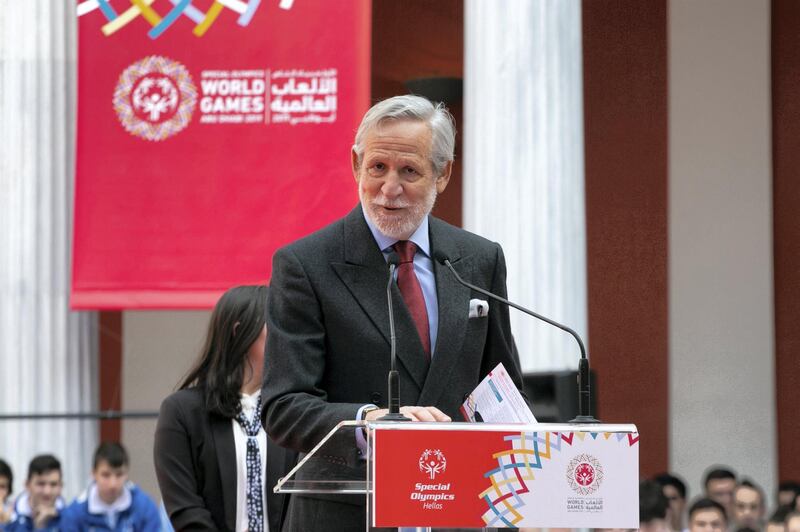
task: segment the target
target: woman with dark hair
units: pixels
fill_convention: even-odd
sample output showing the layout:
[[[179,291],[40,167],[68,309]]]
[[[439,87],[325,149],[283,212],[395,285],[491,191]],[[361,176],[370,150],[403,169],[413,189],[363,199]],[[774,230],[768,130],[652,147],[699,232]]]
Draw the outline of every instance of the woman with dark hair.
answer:
[[[212,313],[204,346],[198,360],[175,392],[162,403],[155,436],[154,457],[158,482],[170,520],[176,530],[280,531],[289,497],[272,493],[272,488],[294,463],[296,455],[276,445],[268,438],[261,425],[260,394],[266,333],[266,302],[268,291],[267,286],[240,286],[228,290],[217,303]]]

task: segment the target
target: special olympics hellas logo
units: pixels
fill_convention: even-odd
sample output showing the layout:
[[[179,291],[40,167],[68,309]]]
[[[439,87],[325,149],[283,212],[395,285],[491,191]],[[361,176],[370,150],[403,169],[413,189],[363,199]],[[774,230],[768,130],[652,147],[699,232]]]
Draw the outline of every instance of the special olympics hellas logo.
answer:
[[[122,125],[129,133],[150,141],[161,141],[183,130],[190,123],[197,99],[197,90],[187,69],[179,62],[160,56],[149,56],[127,67],[120,77],[114,93],[113,106]]]
[[[419,461],[419,467],[420,471],[429,475],[429,479],[435,479],[436,475],[445,471],[446,470],[447,462],[443,453],[439,449],[431,450],[427,449],[422,452]]]
[[[572,489],[577,493],[581,495],[589,495],[593,493],[598,489],[604,478],[604,474],[602,466],[596,458],[588,454],[581,454],[572,459],[568,466],[566,474],[567,481]]]

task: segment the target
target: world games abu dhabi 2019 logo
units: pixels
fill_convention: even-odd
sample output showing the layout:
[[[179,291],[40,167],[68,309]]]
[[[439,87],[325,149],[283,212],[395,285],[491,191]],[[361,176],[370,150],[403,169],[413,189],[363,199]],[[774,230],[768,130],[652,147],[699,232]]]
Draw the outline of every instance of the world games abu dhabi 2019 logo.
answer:
[[[113,106],[122,125],[132,135],[151,141],[161,141],[180,132],[189,124],[197,101],[197,90],[187,69],[179,62],[160,56],[149,56],[125,68],[119,79],[113,96]]]
[[[437,449],[432,450],[427,449],[422,452],[419,461],[419,467],[420,471],[428,475],[431,480],[435,479],[436,475],[445,471],[447,466],[446,456],[439,450]]]
[[[580,495],[589,495],[595,492],[600,486],[604,478],[604,474],[602,466],[598,460],[593,456],[588,454],[580,454],[571,460],[567,468],[566,477],[568,484],[574,491]]]

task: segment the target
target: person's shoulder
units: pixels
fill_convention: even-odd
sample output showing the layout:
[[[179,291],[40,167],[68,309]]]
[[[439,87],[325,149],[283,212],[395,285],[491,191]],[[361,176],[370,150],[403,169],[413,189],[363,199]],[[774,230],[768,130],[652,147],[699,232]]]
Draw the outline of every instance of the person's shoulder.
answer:
[[[168,396],[162,401],[161,410],[162,415],[166,413],[175,414],[181,412],[193,415],[205,410],[203,393],[201,389],[197,387],[189,387],[174,392]]]
[[[443,220],[429,215],[430,232],[437,241],[431,244],[435,247],[439,241],[445,241],[452,245],[458,246],[463,254],[470,254],[478,250],[485,252],[494,251],[501,247],[499,244],[486,238],[451,224]]]
[[[185,405],[203,404],[203,394],[201,389],[196,386],[191,386],[191,387],[180,389],[172,393],[164,399],[164,402],[177,403]]]
[[[18,516],[17,518],[13,519],[4,525],[0,525],[0,529],[4,532],[20,532],[25,531],[25,532],[34,530],[33,523],[31,519],[23,516]]]
[[[61,524],[64,526],[70,523],[77,523],[81,522],[84,516],[88,515],[88,502],[86,492],[84,492],[76,498],[73,502],[61,510],[60,515]]]
[[[31,530],[33,529],[32,522],[28,517],[20,515],[13,515],[10,521],[0,526],[0,530],[7,532],[14,532]]]
[[[148,500],[152,502],[148,494],[138,485],[134,483],[129,481],[127,486],[130,492],[133,499],[144,499]]]
[[[23,491],[14,501],[12,514],[10,520],[4,525],[5,529],[0,526],[0,530],[4,530],[8,531],[12,530],[16,531],[21,530],[33,530],[33,522],[29,515],[30,511],[28,504],[28,496],[27,491]]]
[[[137,508],[143,511],[148,510],[157,511],[157,506],[153,499],[143,490],[138,485],[131,483],[129,487],[131,494],[132,502],[132,506]]]

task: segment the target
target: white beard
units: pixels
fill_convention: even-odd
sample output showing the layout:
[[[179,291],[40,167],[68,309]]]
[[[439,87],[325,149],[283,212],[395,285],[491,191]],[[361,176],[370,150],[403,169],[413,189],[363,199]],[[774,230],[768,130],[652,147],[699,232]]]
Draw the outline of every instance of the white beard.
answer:
[[[359,193],[360,201],[364,210],[380,232],[388,237],[400,240],[408,239],[421,224],[426,216],[432,211],[437,197],[437,191],[434,183],[421,202],[413,205],[407,201],[389,201],[382,194],[375,197],[371,202],[364,197],[363,190],[359,185]],[[406,208],[407,210],[404,216],[387,215],[380,207],[401,208]]]

